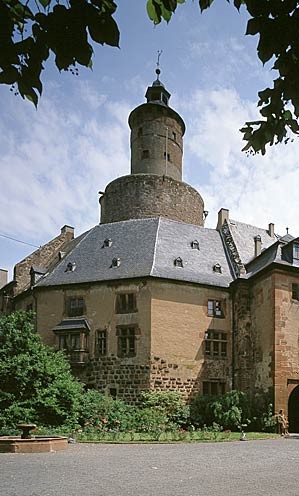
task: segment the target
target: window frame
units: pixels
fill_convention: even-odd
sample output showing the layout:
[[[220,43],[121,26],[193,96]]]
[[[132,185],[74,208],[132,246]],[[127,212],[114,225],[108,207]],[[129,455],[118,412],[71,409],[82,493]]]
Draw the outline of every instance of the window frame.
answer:
[[[84,296],[80,295],[76,296],[77,295],[70,295],[72,296],[67,296],[66,299],[65,312],[68,317],[77,317],[84,316],[86,311],[85,299]],[[79,305],[79,301],[81,302]]]
[[[210,330],[206,332],[205,339],[204,354],[206,358],[217,359],[226,359],[228,355],[227,354],[228,348],[227,343],[228,345],[228,338],[227,340],[228,335],[226,331],[220,330]]]
[[[202,385],[202,395],[205,396],[220,395],[224,395],[226,391],[226,384],[224,380],[203,380]]]
[[[96,329],[95,340],[95,355],[98,357],[107,356],[108,346],[108,340],[107,329],[98,329],[97,331]]]
[[[292,300],[297,301],[299,301],[299,284],[297,283],[292,283],[291,296]]]
[[[121,314],[136,313],[137,311],[137,293],[133,291],[129,291],[131,292],[122,293],[122,292],[116,294],[115,303],[115,313],[117,314]]]
[[[128,325],[126,326],[117,326],[116,330],[117,340],[117,356],[121,358],[129,358],[137,356],[137,327],[133,325]]]
[[[208,316],[218,318],[225,318],[225,300],[223,299],[208,299],[207,304],[207,312]]]

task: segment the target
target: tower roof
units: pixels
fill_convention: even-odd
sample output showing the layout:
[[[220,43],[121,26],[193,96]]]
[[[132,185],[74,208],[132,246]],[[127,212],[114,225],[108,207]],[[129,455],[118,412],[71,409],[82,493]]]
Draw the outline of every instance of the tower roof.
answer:
[[[156,72],[157,78],[153,83],[151,87],[150,85],[147,89],[145,96],[147,99],[147,103],[158,103],[162,105],[168,106],[168,102],[171,95],[166,89],[164,85],[160,80],[159,77],[161,72],[159,68],[157,68],[155,72]]]

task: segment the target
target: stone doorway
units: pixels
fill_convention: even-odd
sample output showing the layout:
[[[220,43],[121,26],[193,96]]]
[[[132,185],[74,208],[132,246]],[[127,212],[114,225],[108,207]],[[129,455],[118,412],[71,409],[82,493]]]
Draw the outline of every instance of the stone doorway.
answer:
[[[291,393],[289,397],[288,406],[288,412],[289,428],[289,432],[294,432],[299,433],[299,386],[297,386]]]

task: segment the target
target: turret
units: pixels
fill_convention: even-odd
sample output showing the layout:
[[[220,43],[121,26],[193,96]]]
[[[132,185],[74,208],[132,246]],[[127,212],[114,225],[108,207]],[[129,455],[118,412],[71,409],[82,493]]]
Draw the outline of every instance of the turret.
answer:
[[[162,176],[164,175],[182,181],[182,174],[183,137],[185,130],[185,126],[184,122],[177,112],[168,106],[170,95],[159,78],[160,70],[156,69],[157,78],[147,90],[145,96],[148,102],[139,106],[132,111],[129,117],[129,125],[131,129],[131,174],[156,174]]]

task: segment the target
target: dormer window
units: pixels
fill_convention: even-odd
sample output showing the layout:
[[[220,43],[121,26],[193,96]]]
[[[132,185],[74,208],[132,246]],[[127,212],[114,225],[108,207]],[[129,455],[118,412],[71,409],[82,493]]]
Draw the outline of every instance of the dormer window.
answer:
[[[141,137],[143,135],[143,131],[142,127],[139,127],[138,132],[138,137]]]
[[[65,252],[63,251],[59,251],[58,256],[59,256],[59,260],[62,260],[64,258],[65,254]]]
[[[295,243],[293,245],[293,259],[299,260],[299,244]]]
[[[213,271],[217,273],[222,273],[222,268],[220,264],[218,263],[216,263],[213,267]]]
[[[181,257],[179,257],[174,260],[174,264],[176,267],[180,267],[183,268],[183,261]]]
[[[120,259],[121,258],[113,258],[112,262],[111,267],[119,267],[121,262]]]
[[[112,245],[112,240],[110,238],[106,238],[103,243],[103,247],[111,247]]]
[[[65,272],[73,272],[76,268],[76,263],[74,262],[68,262],[67,266],[66,267]]]
[[[191,247],[192,249],[196,249],[199,250],[199,244],[198,240],[195,240],[191,241]]]

